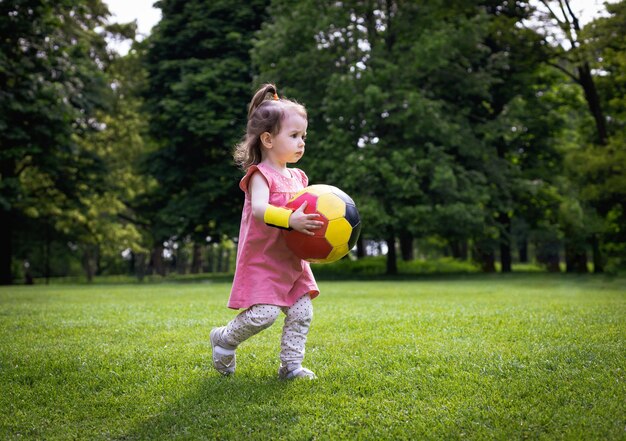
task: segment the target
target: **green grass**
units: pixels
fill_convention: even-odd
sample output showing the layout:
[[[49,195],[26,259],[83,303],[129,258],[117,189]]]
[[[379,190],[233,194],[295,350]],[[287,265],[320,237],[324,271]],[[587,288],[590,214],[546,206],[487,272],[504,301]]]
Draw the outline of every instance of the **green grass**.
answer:
[[[322,295],[314,301],[315,317],[307,348],[306,365],[320,376],[315,382],[280,382],[276,377],[280,332],[278,324],[239,347],[237,376],[225,379],[211,369],[208,331],[234,316],[225,306],[230,284],[222,282],[150,284],[26,286],[0,289],[0,439],[113,439],[117,440],[228,439],[306,440],[311,439],[547,439],[597,440],[626,439],[625,339],[626,335],[626,284],[624,279],[539,275],[493,276],[409,281],[321,282]]]

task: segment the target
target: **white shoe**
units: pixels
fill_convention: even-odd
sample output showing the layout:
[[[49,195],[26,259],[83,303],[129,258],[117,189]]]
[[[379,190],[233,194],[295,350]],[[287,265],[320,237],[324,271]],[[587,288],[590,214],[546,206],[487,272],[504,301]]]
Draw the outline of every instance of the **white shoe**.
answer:
[[[300,379],[307,379],[312,380],[317,379],[316,375],[310,370],[301,366],[295,368],[289,371],[287,366],[280,366],[278,373],[279,379],[283,380]]]
[[[212,359],[214,368],[223,375],[229,375],[234,374],[236,366],[236,355],[234,350],[225,349],[219,345],[219,338],[218,334],[222,328],[213,328],[210,333],[210,340],[212,348]]]

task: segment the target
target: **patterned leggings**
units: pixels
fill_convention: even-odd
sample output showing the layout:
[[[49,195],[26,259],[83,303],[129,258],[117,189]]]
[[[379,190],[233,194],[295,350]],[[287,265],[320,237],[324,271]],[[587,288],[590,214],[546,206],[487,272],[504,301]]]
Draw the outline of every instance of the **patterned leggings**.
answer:
[[[280,359],[282,366],[295,367],[300,366],[305,354],[305,346],[309,329],[313,316],[313,309],[310,297],[307,293],[290,307],[283,307],[261,304],[252,306],[239,314],[220,331],[220,345],[227,349],[235,349],[240,344],[249,338],[272,325],[278,317],[281,311],[286,315],[282,333]]]

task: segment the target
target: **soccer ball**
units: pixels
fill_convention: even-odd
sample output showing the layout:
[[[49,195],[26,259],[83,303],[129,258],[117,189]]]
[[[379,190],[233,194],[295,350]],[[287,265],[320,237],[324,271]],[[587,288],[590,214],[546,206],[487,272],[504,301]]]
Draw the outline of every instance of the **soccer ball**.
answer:
[[[292,210],[296,210],[307,200],[307,205],[304,212],[310,214],[316,213],[320,215],[316,220],[322,221],[324,224],[319,230],[314,230],[315,236],[309,236],[294,230],[285,231],[284,233],[287,245],[292,252],[302,259],[314,263],[330,263],[338,260],[345,256],[354,246],[359,236],[361,228],[360,216],[353,200],[343,191],[333,186],[327,185],[312,185],[305,188],[294,196],[285,206]]]

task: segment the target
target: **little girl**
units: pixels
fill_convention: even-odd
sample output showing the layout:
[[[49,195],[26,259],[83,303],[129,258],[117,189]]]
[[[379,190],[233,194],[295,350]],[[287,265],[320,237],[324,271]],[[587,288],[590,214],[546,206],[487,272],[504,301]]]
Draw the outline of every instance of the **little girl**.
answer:
[[[236,271],[228,305],[231,309],[245,309],[226,325],[210,331],[214,367],[224,375],[234,374],[236,365],[235,350],[244,341],[272,325],[282,311],[285,315],[281,344],[279,379],[303,378],[314,379],[316,374],[302,366],[307,336],[313,313],[311,300],[320,293],[308,263],[300,259],[288,249],[280,229],[293,229],[312,236],[323,224],[315,214],[304,214],[306,203],[293,212],[283,207],[299,191],[308,185],[308,178],[301,169],[287,168],[287,164],[298,162],[304,153],[308,114],[303,106],[293,101],[278,97],[276,87],[267,83],[255,93],[249,106],[247,129],[244,140],[236,146],[234,155],[236,162],[247,172],[239,184],[245,195],[238,246]]]

